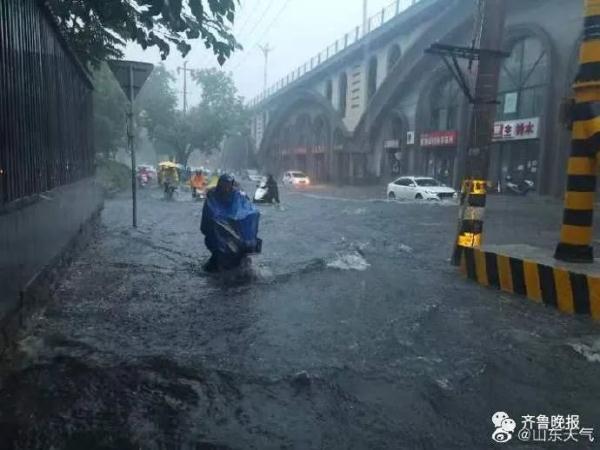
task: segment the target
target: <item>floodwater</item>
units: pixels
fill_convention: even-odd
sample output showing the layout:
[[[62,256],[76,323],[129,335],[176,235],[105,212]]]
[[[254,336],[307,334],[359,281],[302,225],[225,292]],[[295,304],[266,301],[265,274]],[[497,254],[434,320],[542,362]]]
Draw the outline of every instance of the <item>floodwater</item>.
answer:
[[[566,317],[556,311],[464,281],[448,263],[456,220],[456,205],[389,202],[353,191],[320,189],[305,192],[282,190],[284,208],[262,207],[261,232],[265,248],[245,269],[217,277],[203,273],[201,267],[207,256],[199,230],[201,203],[192,202],[184,191],[175,202],[164,202],[157,190],[141,192],[139,230],[130,229],[130,200],[125,197],[108,201],[94,239],[75,259],[54,292],[54,301],[37,315],[19,343],[19,352],[7,365],[0,390],[0,449],[241,449],[296,448],[300,449],[483,448],[492,445],[492,413],[504,410],[519,423],[521,415],[580,414],[583,427],[600,426],[596,393],[600,387],[600,332],[589,319]],[[499,228],[498,239],[514,239],[514,230]],[[503,210],[504,202],[489,216],[516,216]]]

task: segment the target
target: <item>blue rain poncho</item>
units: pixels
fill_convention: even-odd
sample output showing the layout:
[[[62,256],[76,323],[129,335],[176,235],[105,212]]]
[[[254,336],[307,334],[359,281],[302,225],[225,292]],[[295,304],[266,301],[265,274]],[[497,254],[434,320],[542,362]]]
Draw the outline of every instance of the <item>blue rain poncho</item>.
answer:
[[[203,209],[201,227],[201,231],[205,236],[206,247],[213,253],[225,258],[234,259],[242,258],[245,254],[260,252],[261,241],[257,238],[260,214],[254,205],[239,190],[234,190],[225,198],[218,195],[217,189],[213,189],[208,192]]]

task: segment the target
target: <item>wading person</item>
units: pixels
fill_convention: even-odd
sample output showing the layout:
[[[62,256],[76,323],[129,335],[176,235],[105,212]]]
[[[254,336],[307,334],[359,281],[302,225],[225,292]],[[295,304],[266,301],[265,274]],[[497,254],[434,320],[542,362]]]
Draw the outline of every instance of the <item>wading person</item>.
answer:
[[[233,269],[239,266],[242,260],[247,254],[260,252],[261,246],[260,241],[257,237],[259,220],[260,215],[258,211],[245,195],[235,188],[235,181],[232,176],[225,174],[220,177],[216,187],[207,192],[206,199],[203,210],[201,224],[201,231],[205,238],[205,245],[211,253],[210,259],[204,266],[204,270],[211,272]]]

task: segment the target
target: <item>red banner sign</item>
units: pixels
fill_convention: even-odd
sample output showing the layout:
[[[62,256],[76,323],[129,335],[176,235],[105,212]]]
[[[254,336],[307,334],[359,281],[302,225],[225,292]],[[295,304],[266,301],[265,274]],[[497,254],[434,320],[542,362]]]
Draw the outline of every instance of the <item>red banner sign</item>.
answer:
[[[458,133],[454,130],[450,131],[437,131],[426,133],[422,133],[420,137],[420,147],[442,147],[457,146],[457,139]]]

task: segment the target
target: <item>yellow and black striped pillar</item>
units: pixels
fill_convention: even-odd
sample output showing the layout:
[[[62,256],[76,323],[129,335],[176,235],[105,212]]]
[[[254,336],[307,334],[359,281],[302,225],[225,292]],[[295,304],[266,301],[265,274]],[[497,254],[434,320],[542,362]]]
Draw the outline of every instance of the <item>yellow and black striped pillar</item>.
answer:
[[[600,150],[600,0],[585,0],[584,38],[580,50],[580,68],[574,84],[575,102],[572,112],[573,127],[572,136],[572,147],[568,165],[564,216],[560,239],[555,254],[556,259],[571,262],[593,262],[593,250],[591,245],[593,237],[593,220],[594,200],[596,188],[597,154]]]
[[[480,248],[482,244],[484,217],[485,212],[487,188],[485,180],[480,180],[468,179],[463,181],[461,193],[461,202],[457,241],[456,241],[452,258],[453,265],[459,265],[461,260],[461,253],[463,248]]]

